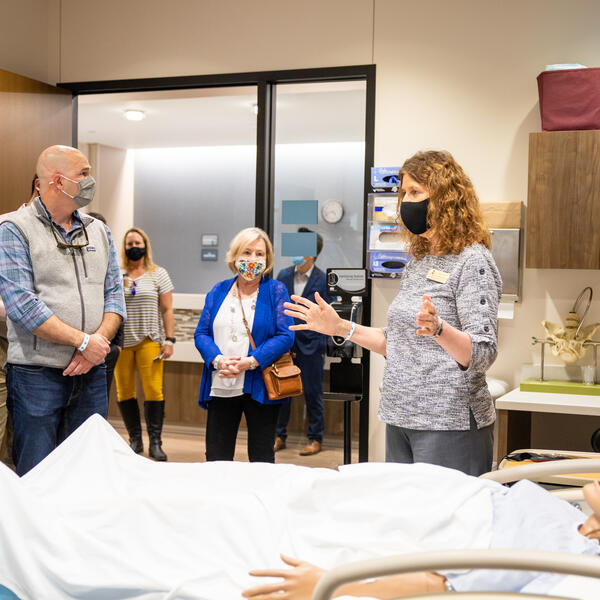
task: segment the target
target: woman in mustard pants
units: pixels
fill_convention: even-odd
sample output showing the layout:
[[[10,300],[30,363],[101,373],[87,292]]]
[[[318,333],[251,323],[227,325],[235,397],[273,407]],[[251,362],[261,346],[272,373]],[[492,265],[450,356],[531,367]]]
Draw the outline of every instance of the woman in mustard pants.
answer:
[[[121,249],[121,262],[124,274],[124,287],[127,315],[124,330],[124,345],[115,368],[118,405],[129,434],[131,448],[137,453],[141,453],[143,448],[139,407],[136,396],[135,372],[139,373],[145,397],[144,410],[150,443],[149,456],[159,461],[166,461],[167,457],[163,450],[161,437],[164,414],[163,375],[163,361],[172,355],[175,341],[172,296],[173,285],[167,271],[153,262],[149,238],[143,230],[133,227],[125,233]]]

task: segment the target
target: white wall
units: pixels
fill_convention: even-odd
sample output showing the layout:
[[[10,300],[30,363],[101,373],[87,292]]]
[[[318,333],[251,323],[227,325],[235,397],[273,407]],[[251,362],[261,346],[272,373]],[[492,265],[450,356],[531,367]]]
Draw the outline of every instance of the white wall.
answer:
[[[61,73],[63,81],[91,81],[95,80],[224,73],[371,63],[373,0],[172,0],[168,2],[161,0],[62,0]]]
[[[134,217],[134,168],[133,151],[97,144],[87,144],[80,148],[88,157],[92,170],[92,174],[97,180],[97,190],[94,200],[88,207],[88,212],[99,212],[104,216],[111,230],[118,252],[120,252],[121,243],[126,230],[133,225]]]
[[[59,79],[60,9],[60,0],[1,0],[0,5],[0,68],[54,85]]]
[[[48,41],[49,63],[59,62],[60,81],[76,81],[252,71],[377,63],[376,165],[397,164],[418,149],[440,147],[450,150],[470,174],[482,199],[493,201],[526,201],[528,132],[540,130],[535,77],[550,62],[578,62],[597,67],[600,54],[600,3],[595,0],[431,0],[427,3],[408,0],[260,0],[245,3],[234,0],[175,0],[167,4],[159,0],[104,0],[50,0],[50,21],[58,18],[60,5],[60,53],[54,40]],[[540,320],[562,318],[583,286],[595,286],[598,299],[598,271],[524,270],[522,302],[516,309],[514,321],[500,323],[500,355],[490,374],[517,383],[521,364],[534,359],[529,337],[542,334]],[[0,24],[0,33],[9,32],[16,48],[27,51],[21,57],[14,49],[5,68],[29,75],[42,71],[45,57],[25,43],[31,41],[11,32],[11,27],[21,32],[30,15],[25,9],[16,8],[18,24]],[[388,303],[394,296],[394,282],[374,283],[373,324],[383,324]],[[600,424],[589,419],[580,427],[553,426],[555,446],[571,443]],[[371,419],[371,457],[382,458],[382,432],[375,417]],[[376,398],[383,362],[373,359],[372,398]],[[548,424],[536,418],[537,439],[547,440]],[[600,320],[600,303],[596,299],[589,314],[590,322]],[[46,4],[29,0],[19,4]]]

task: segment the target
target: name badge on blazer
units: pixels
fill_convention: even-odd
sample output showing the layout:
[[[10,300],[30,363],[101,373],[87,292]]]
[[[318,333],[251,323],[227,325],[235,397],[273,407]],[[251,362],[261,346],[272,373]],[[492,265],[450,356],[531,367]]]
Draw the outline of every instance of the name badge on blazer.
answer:
[[[427,279],[440,283],[446,283],[450,276],[450,274],[433,268],[431,268],[428,272],[426,276]]]

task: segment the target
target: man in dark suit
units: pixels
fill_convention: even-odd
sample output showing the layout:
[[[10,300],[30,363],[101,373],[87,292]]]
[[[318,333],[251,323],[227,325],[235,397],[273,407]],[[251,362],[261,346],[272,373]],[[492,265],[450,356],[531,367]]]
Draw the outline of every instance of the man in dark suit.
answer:
[[[312,331],[303,330],[295,332],[295,341],[292,351],[296,354],[295,363],[300,368],[308,419],[308,428],[307,432],[308,442],[299,455],[311,455],[320,452],[324,429],[324,411],[322,393],[322,381],[326,343],[326,336]],[[294,294],[305,297],[314,302],[316,291],[329,303],[333,299],[326,295],[326,277],[324,272],[315,266],[316,256],[312,257],[292,257],[293,266],[281,270],[276,278],[286,286],[290,296]],[[285,448],[287,435],[286,430],[290,415],[290,402],[281,405],[276,432],[275,451]],[[321,251],[323,246],[323,237],[317,233],[317,257]],[[300,227],[298,232],[313,233],[308,228]]]

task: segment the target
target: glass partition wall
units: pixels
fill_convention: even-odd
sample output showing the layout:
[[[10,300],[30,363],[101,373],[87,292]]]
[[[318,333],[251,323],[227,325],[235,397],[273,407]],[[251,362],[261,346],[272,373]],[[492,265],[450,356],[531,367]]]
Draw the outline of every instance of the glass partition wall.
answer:
[[[223,260],[230,240],[239,229],[256,224],[270,230],[275,250],[274,275],[290,264],[290,256],[300,253],[303,236],[294,235],[303,226],[323,236],[324,246],[318,261],[319,267],[362,267],[363,239],[366,81],[337,81],[275,85],[275,101],[272,107],[274,140],[271,162],[273,173],[272,199],[267,189],[259,202],[271,204],[266,212],[272,216],[263,223],[256,223],[257,86],[230,87],[117,94],[82,95],[79,99],[79,144],[88,145],[88,153],[96,159],[95,171],[98,176],[98,195],[93,209],[105,212],[114,233],[122,231],[121,222],[131,222],[148,232],[156,259],[170,272],[179,293],[204,293],[229,274]],[[109,183],[115,176],[129,183],[116,189]],[[127,120],[131,110],[136,110],[139,120]]]
[[[310,236],[298,234],[298,228],[305,228],[320,234],[323,240],[323,247],[316,264],[324,271],[329,267],[350,267],[361,268],[363,264],[363,237],[366,85],[364,81],[350,81],[278,85],[276,90],[274,172],[274,229],[273,236],[276,250],[275,273],[291,264],[290,257],[296,255],[312,255]]]
[[[92,209],[105,213],[114,232],[122,231],[121,222],[134,223],[150,236],[155,261],[168,270],[178,293],[206,293],[217,282],[231,275],[224,261],[230,240],[241,229],[254,225],[255,216],[257,101],[256,86],[82,96],[79,101],[79,142],[91,146],[97,163],[94,170],[98,177],[98,196]],[[117,176],[129,182],[126,190],[113,188],[110,183]],[[141,120],[129,121],[126,116],[134,109]]]
[[[316,288],[322,295],[326,293],[325,278],[303,261],[307,257],[317,256],[315,266],[326,274],[327,268],[361,268],[363,264],[363,234],[365,151],[366,81],[339,81],[280,84],[275,89],[275,129],[273,159],[274,174],[273,195],[273,237],[275,248],[275,273],[296,293],[311,297]],[[289,409],[292,424],[310,439],[319,429],[319,393],[323,392],[324,440],[343,433],[345,441],[344,460],[350,460],[353,427],[352,413],[358,416],[358,405],[344,398],[330,376],[330,360],[335,362],[336,373],[345,372],[345,378],[353,374],[361,380],[362,365],[341,365],[341,358],[326,358],[322,377],[322,360],[313,355],[314,349],[305,339],[299,341],[296,359],[304,374],[305,382],[303,398],[293,398]],[[356,364],[362,362],[358,357],[353,359]]]
[[[207,293],[214,283],[230,275],[224,260],[231,237],[240,229],[254,225],[266,230],[273,241],[275,252],[274,276],[290,265],[293,256],[310,256],[316,254],[316,232],[323,238],[323,249],[315,264],[324,271],[329,267],[363,267],[365,202],[373,160],[375,86],[375,65],[265,72],[70,83],[60,84],[74,94],[73,144],[87,153],[98,180],[97,195],[90,209],[105,214],[118,246],[131,223],[148,231],[156,262],[168,268],[181,299]],[[203,412],[186,408],[195,404],[200,373],[189,363],[198,360],[195,356],[166,364],[166,393],[181,398],[167,410],[168,423],[203,425]],[[369,404],[369,359],[366,351],[362,358],[363,401],[352,412],[359,412],[359,460],[368,460]],[[369,324],[370,308],[368,282],[362,323]],[[324,435],[341,434],[341,419],[336,417],[337,425]],[[125,121],[125,111],[136,110],[138,121]],[[298,233],[302,226],[314,233]]]

